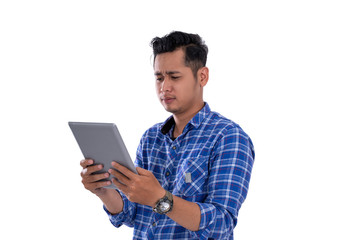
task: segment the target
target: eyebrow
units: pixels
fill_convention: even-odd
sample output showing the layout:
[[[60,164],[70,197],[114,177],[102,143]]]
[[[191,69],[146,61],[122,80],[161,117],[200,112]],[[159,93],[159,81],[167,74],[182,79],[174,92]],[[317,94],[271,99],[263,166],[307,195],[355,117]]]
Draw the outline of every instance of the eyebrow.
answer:
[[[170,75],[182,73],[178,71],[169,71],[165,72],[166,75]],[[154,73],[155,76],[164,75],[160,72],[158,71]]]

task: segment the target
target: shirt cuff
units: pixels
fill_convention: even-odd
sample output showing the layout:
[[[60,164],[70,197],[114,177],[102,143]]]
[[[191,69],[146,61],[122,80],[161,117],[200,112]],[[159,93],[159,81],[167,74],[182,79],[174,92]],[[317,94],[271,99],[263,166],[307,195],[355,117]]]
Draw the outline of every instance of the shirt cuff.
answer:
[[[129,212],[131,209],[131,205],[130,207],[131,202],[118,190],[116,189],[121,196],[122,196],[123,202],[123,209],[121,213],[115,214],[110,213],[103,204],[103,208],[107,214],[111,223],[116,227],[119,227],[125,223],[125,225],[131,225],[130,223],[126,224],[127,221],[129,221]]]
[[[199,231],[207,228],[214,223],[214,222],[216,218],[216,208],[213,204],[201,203],[197,203],[200,208],[201,218],[200,224],[199,227]]]
[[[226,214],[227,211],[224,212],[217,208],[216,205],[207,203],[200,203],[196,202],[200,208],[201,218],[199,227],[199,231],[193,232],[193,236],[199,239],[206,239],[210,238],[221,239],[228,239],[232,233],[234,227],[234,223],[230,213],[230,215]]]

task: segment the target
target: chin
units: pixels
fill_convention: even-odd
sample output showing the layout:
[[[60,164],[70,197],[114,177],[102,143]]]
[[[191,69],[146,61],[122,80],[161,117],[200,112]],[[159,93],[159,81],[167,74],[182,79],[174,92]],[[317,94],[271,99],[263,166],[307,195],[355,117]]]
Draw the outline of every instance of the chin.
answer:
[[[175,113],[179,111],[176,109],[176,108],[165,105],[163,105],[163,106],[166,111],[174,114]]]
[[[174,111],[174,109],[168,107],[164,107],[164,109],[168,112],[173,113],[177,111]]]

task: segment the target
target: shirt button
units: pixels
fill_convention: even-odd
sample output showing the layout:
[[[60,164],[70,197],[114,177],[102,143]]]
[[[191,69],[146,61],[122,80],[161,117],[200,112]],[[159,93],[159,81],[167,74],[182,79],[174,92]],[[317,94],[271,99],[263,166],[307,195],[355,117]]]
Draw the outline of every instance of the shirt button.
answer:
[[[171,174],[168,172],[166,172],[166,176],[169,176]]]
[[[172,149],[175,150],[176,150],[176,146],[173,146]]]
[[[154,228],[156,225],[155,221],[152,225]]]

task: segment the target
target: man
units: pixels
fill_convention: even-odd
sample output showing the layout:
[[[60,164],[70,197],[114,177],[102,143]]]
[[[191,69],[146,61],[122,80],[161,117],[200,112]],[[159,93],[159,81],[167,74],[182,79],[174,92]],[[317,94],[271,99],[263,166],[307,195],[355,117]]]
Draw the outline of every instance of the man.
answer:
[[[144,133],[138,148],[135,163],[137,167],[138,175],[115,162],[109,173],[94,174],[103,167],[99,165],[91,166],[94,160],[88,159],[80,161],[83,168],[81,175],[84,187],[96,195],[103,201],[105,210],[114,226],[118,227],[124,224],[134,228],[134,239],[233,239],[233,230],[236,225],[238,212],[246,197],[254,158],[254,152],[251,140],[237,124],[210,110],[209,106],[203,99],[203,89],[208,82],[209,71],[206,65],[208,48],[198,35],[179,32],[173,32],[161,38],[157,37],[152,40],[154,56],[154,71],[157,95],[165,110],[173,114],[164,123],[156,124]],[[120,191],[103,187],[112,184],[108,181],[98,181],[113,175],[112,181]]]

